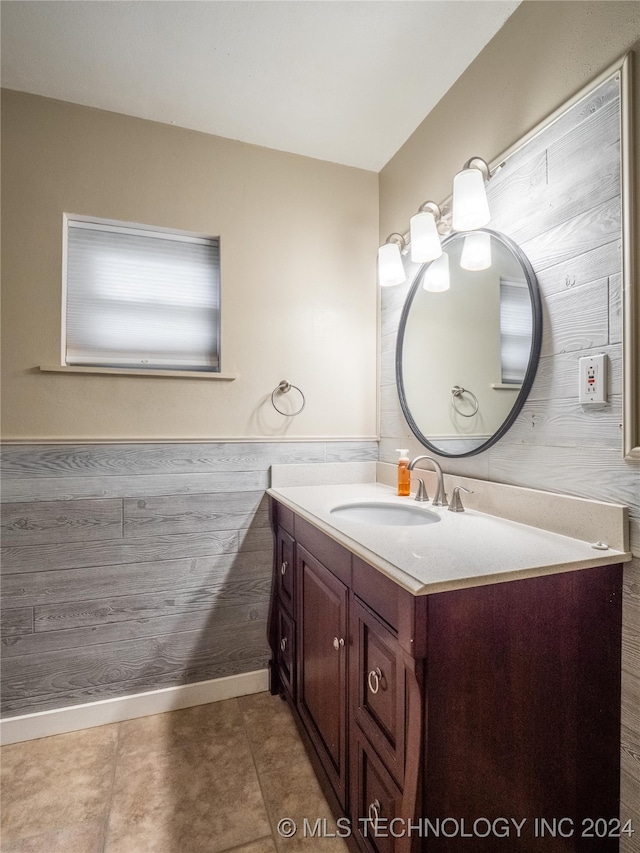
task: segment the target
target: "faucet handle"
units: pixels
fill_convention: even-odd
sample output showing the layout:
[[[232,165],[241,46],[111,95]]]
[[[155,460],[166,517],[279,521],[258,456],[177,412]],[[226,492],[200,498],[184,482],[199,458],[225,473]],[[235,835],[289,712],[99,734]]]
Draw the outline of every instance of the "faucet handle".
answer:
[[[416,493],[415,500],[422,502],[428,501],[428,496],[425,484],[423,478],[417,478],[418,486]]]
[[[454,512],[461,512],[465,511],[460,496],[460,491],[463,491],[468,494],[472,494],[473,491],[461,486],[456,486],[453,490],[451,502],[449,506],[449,511]]]

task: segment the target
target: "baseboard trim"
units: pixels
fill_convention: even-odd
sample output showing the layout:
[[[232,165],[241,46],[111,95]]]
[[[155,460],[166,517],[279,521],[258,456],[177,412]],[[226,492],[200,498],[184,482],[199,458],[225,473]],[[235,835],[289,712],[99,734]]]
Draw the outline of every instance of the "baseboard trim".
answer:
[[[151,691],[89,703],[6,718],[0,721],[0,744],[5,745],[55,735],[166,712],[264,691],[268,689],[268,670],[264,669],[226,677]]]

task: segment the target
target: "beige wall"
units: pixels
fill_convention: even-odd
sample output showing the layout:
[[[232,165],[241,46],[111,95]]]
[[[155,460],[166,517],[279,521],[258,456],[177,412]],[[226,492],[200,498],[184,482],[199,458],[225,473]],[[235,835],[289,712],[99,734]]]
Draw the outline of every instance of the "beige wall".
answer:
[[[488,45],[380,173],[380,237],[382,241],[390,232],[407,230],[410,217],[425,200],[443,201],[450,195],[453,176],[472,155],[479,155],[491,162],[633,46],[640,54],[640,6],[639,2],[582,2],[555,0],[525,0]],[[640,56],[636,56],[636,124],[640,119]],[[635,178],[640,186],[640,168]]]
[[[376,437],[376,293],[375,272],[378,220],[378,179],[374,173],[284,153],[143,120],[5,90],[2,102],[3,437],[35,440],[284,437]],[[220,235],[222,259],[222,372],[238,375],[234,382],[40,373],[39,364],[60,364],[62,212],[76,213]],[[267,398],[283,377],[303,388],[307,402],[304,413],[291,419],[276,415]]]

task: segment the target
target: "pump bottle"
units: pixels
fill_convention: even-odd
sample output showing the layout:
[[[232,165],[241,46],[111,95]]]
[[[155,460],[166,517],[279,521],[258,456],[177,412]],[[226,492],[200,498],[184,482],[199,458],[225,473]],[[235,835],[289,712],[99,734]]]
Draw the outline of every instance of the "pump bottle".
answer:
[[[398,467],[398,485],[397,494],[400,496],[410,496],[410,483],[411,475],[408,467],[410,460],[408,455],[410,451],[407,449],[396,449],[399,454]]]

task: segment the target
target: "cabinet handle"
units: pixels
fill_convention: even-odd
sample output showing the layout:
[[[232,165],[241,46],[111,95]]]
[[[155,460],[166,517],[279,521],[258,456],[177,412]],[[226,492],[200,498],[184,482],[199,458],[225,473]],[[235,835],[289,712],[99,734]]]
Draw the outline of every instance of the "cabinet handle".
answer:
[[[287,561],[283,561],[281,565],[281,575],[283,575],[284,576],[287,570],[288,566],[288,565]]]
[[[379,821],[380,817],[380,804],[377,798],[368,806],[368,815],[369,821],[373,823]]]
[[[342,638],[338,639],[338,637],[334,637],[333,642],[333,647],[337,652],[342,647],[344,647],[344,639]]]
[[[285,637],[286,638],[282,638],[280,642],[280,648],[282,652],[285,652],[286,647],[287,643],[287,638]]]
[[[368,683],[369,689],[373,694],[377,694],[379,690],[380,684],[382,677],[382,673],[379,667],[376,667],[376,669],[369,672],[368,675]]]

